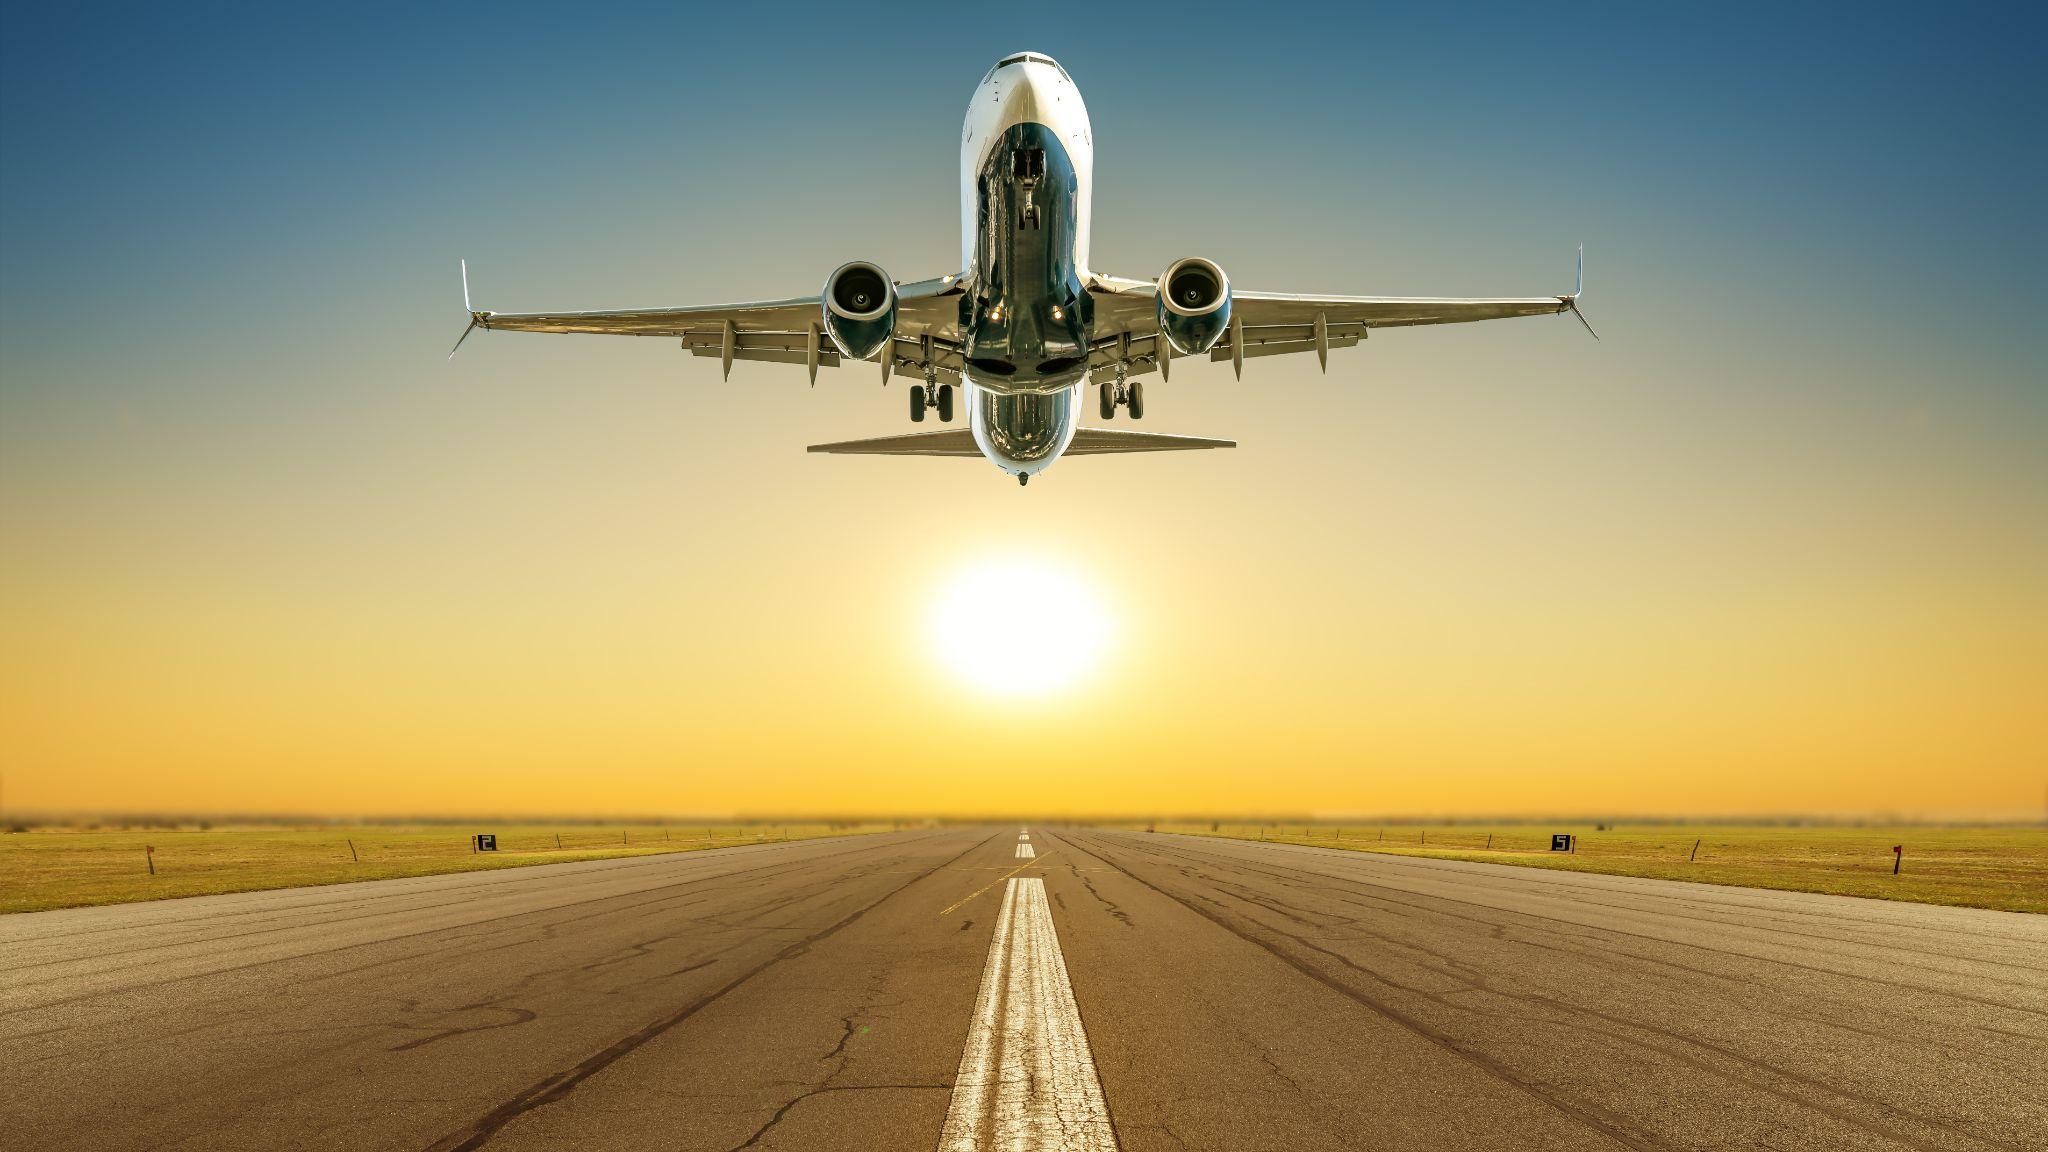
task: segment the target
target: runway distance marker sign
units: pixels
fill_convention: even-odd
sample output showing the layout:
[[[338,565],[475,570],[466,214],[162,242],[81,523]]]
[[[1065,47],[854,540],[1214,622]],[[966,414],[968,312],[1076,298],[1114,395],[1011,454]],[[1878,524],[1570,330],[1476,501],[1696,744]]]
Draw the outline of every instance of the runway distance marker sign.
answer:
[[[1573,834],[1552,834],[1550,850],[1554,852],[1572,852],[1574,838]]]
[[[495,834],[475,834],[474,839],[474,850],[480,852],[495,852],[497,847]]]

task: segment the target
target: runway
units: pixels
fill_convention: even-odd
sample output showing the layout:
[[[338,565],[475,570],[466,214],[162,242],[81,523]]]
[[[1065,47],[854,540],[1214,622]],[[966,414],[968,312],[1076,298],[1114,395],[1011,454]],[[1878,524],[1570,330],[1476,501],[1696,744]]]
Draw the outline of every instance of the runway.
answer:
[[[2036,1149],[2048,1146],[2048,918],[1141,833],[1013,826],[936,830],[0,917],[0,1130],[16,1148],[183,1149],[977,1149]]]

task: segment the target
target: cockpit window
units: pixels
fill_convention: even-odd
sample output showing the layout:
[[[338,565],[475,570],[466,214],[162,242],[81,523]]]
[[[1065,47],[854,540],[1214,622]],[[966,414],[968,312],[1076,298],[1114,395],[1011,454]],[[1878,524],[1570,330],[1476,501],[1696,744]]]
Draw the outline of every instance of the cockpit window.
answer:
[[[1017,54],[1001,59],[990,72],[991,76],[994,71],[1010,65],[1025,62],[1034,62],[1044,64],[1052,67],[1064,77],[1071,79],[1057,62],[1046,56],[1040,54],[1027,52]]]

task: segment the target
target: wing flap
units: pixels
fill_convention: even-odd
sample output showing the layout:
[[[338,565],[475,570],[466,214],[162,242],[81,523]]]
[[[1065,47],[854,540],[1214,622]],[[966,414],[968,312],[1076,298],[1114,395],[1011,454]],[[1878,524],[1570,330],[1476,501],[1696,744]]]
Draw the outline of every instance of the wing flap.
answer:
[[[1314,351],[1316,347],[1312,327],[1283,325],[1266,327],[1246,327],[1244,356],[1248,358]],[[1339,326],[1330,324],[1328,339],[1329,348],[1347,348],[1356,346],[1364,336],[1364,327],[1360,325]],[[1231,360],[1232,350],[1226,338],[1210,351],[1209,358],[1216,361]]]

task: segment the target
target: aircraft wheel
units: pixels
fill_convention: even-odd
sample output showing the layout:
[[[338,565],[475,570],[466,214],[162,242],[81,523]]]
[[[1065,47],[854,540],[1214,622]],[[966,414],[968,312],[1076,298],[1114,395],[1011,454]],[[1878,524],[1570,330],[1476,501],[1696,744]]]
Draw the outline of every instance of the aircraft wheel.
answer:
[[[1129,385],[1129,395],[1127,405],[1129,414],[1132,419],[1142,419],[1144,414],[1144,395],[1142,382],[1134,382]]]
[[[913,422],[923,422],[928,404],[925,387],[921,385],[914,385],[910,390],[910,414]]]
[[[939,418],[943,422],[951,422],[954,418],[954,386],[949,384],[936,386],[936,406]]]
[[[1116,400],[1114,386],[1108,382],[1099,386],[1099,408],[1101,419],[1108,420],[1114,417],[1116,406]]]

